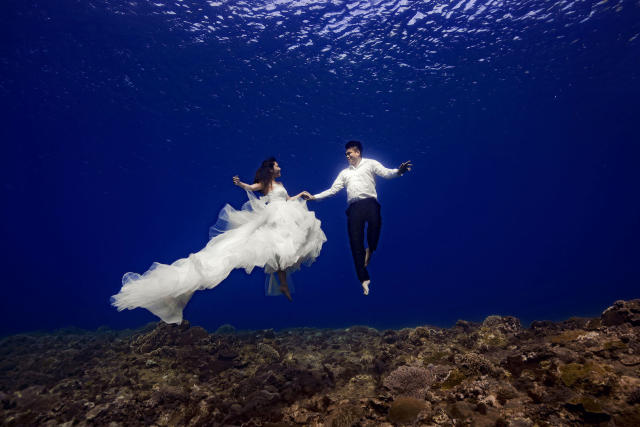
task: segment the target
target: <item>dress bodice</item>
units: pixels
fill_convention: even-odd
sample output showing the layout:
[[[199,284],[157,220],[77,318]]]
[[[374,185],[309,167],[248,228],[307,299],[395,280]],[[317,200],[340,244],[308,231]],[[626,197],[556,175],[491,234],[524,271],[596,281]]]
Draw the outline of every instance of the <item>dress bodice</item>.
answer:
[[[287,201],[288,194],[284,186],[279,183],[275,183],[273,187],[269,193],[265,196],[266,202],[281,201]]]

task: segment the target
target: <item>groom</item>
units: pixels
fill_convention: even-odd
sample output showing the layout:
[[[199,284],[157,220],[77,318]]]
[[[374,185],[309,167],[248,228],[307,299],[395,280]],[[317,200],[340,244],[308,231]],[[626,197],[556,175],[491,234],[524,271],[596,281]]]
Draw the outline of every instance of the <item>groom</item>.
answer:
[[[350,244],[357,275],[363,287],[364,295],[369,295],[370,278],[367,268],[372,254],[376,249],[379,239],[381,226],[380,205],[377,200],[377,195],[375,185],[375,174],[384,178],[392,178],[402,175],[411,169],[412,165],[410,161],[404,162],[396,169],[387,169],[375,160],[362,157],[362,144],[358,141],[349,141],[345,147],[347,160],[350,166],[340,172],[330,189],[314,195],[307,195],[307,200],[317,200],[332,196],[346,186],[347,192],[348,208],[346,212]],[[368,249],[364,248],[365,223],[368,223],[367,232]]]

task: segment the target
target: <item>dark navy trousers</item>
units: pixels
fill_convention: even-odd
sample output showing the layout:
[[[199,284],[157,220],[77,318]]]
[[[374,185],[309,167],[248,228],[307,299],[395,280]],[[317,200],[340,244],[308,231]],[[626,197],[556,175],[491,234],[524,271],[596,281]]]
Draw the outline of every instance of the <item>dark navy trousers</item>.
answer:
[[[364,244],[365,234],[365,224],[367,224],[367,231],[366,229],[368,247],[372,253],[376,250],[380,234],[381,226],[381,222],[380,205],[375,198],[368,198],[351,203],[346,211],[348,231],[351,249],[357,275],[360,282],[371,279],[364,265],[365,259],[365,248]]]

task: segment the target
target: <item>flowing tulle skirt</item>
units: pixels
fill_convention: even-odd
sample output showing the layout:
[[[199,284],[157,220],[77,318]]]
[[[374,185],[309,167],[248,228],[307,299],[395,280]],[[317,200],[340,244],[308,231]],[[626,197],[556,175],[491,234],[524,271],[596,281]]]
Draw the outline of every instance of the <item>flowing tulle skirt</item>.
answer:
[[[305,200],[279,200],[267,202],[267,198],[258,199],[248,191],[249,200],[239,211],[227,204],[221,211],[217,223],[211,230],[209,242],[203,249],[168,265],[155,262],[145,274],[129,273],[124,275],[120,292],[112,297],[112,304],[120,310],[144,307],[167,323],[181,323],[184,308],[195,291],[213,288],[225,279],[233,269],[242,268],[249,274],[254,267],[261,267],[271,276],[267,282],[268,293],[279,293],[274,272],[281,270],[290,273],[298,269],[302,263],[312,264],[319,254],[326,237],[315,214],[307,209]]]

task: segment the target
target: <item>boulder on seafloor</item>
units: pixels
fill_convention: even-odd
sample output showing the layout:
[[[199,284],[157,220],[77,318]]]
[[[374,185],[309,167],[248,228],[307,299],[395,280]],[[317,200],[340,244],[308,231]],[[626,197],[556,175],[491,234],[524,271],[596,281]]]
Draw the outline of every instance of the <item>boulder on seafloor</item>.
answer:
[[[180,325],[159,322],[154,330],[148,333],[136,337],[132,344],[136,352],[141,353],[147,353],[165,346],[174,347],[193,346],[191,345],[200,344],[204,341],[209,342],[209,335],[207,331],[199,326],[191,327],[188,321],[184,320]]]
[[[603,312],[601,316],[602,324],[606,326],[613,326],[628,323],[634,326],[640,326],[640,299],[626,301],[622,300],[617,301]]]
[[[516,333],[522,330],[521,322],[518,318],[511,316],[501,316],[493,315],[489,316],[483,321],[482,326],[488,328],[492,329],[494,331],[498,331],[504,334]]]
[[[396,424],[402,425],[405,424],[411,424],[415,422],[421,412],[426,411],[430,409],[430,402],[429,404],[422,399],[418,399],[413,397],[401,396],[394,400],[389,409],[389,420]]]

